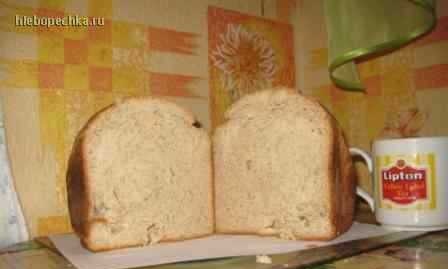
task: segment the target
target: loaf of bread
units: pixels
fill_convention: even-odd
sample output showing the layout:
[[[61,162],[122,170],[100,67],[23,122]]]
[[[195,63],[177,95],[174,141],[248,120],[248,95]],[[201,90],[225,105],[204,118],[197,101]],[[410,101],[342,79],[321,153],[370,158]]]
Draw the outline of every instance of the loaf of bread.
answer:
[[[244,97],[235,103],[225,114],[226,122],[216,130],[213,138],[214,164],[216,232],[221,233],[272,235],[287,239],[324,240],[332,239],[348,229],[352,223],[354,207],[354,173],[350,155],[340,129],[330,114],[316,102],[287,89],[274,89],[259,92]]]
[[[226,122],[216,129],[213,138],[213,164],[209,135],[198,127],[192,114],[174,104],[150,97],[126,99],[97,113],[80,132],[74,144],[67,174],[68,199],[72,225],[86,248],[97,251],[193,238],[215,233],[271,235],[286,239],[329,240],[348,230],[352,223],[354,207],[354,173],[349,152],[338,124],[326,110],[316,102],[289,89],[277,88],[248,95],[236,102],[226,113]]]
[[[213,233],[214,224],[213,209],[213,193],[210,140],[206,131],[198,127],[192,114],[174,104],[154,98],[147,97],[127,99],[102,110],[89,120],[76,138],[68,164],[67,181],[69,209],[73,228],[80,238],[83,245],[90,250],[97,251],[150,244],[161,241],[180,240],[203,236]]]

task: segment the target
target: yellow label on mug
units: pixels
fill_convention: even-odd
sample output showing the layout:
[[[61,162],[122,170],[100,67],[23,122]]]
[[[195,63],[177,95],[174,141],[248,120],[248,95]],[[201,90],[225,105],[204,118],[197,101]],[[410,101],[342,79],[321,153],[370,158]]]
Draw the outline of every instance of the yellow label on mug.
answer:
[[[427,154],[397,155],[384,155],[376,157],[376,171],[375,175],[377,184],[377,200],[380,208],[389,209],[396,209],[404,211],[411,210],[431,210],[436,208],[437,199],[436,188],[436,176],[435,157],[433,153]]]

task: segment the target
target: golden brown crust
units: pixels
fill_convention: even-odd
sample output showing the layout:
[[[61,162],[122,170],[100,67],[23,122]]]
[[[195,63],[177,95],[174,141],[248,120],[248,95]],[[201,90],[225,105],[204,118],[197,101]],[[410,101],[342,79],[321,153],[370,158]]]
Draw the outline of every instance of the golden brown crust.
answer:
[[[215,188],[214,173],[214,161],[213,142],[211,138],[210,140],[210,158],[211,164],[210,162],[211,170],[211,179],[212,177],[211,184],[211,206],[212,210],[211,214],[212,218],[212,233],[215,232],[216,228],[216,213],[215,215],[216,209],[216,204],[215,206],[216,200]]]
[[[83,140],[80,135],[75,141],[69,160],[67,173],[66,177],[67,181],[67,189],[69,213],[72,226],[76,234],[81,237],[86,237],[88,233],[88,210],[89,206],[88,201],[87,180],[84,167],[83,152]]]
[[[352,225],[354,213],[355,189],[355,179],[354,170],[351,157],[347,146],[345,140],[343,133],[336,120],[330,115],[333,135],[332,136],[333,141],[332,154],[333,159],[330,163],[330,174],[334,180],[330,180],[331,208],[330,214],[332,223],[334,226],[334,232],[331,239],[338,236],[348,230]]]
[[[85,164],[84,151],[85,133],[91,125],[101,113],[113,107],[115,105],[109,105],[96,113],[92,116],[80,131],[75,139],[69,159],[67,172],[66,176],[67,184],[68,205],[70,218],[73,229],[78,236],[83,240],[89,236],[90,228],[92,221],[90,218],[91,202],[89,188],[87,168]]]
[[[329,139],[330,139],[329,165],[328,170],[329,174],[328,181],[328,187],[327,192],[330,196],[330,211],[329,215],[331,226],[331,230],[328,236],[328,239],[332,239],[337,236],[339,224],[339,217],[338,215],[339,211],[339,207],[337,199],[337,194],[339,190],[340,179],[338,172],[338,158],[337,153],[338,149],[337,136],[337,127],[335,121],[329,115],[328,117],[329,125],[331,126],[330,131]]]
[[[328,193],[330,193],[330,212],[329,216],[331,225],[331,230],[327,236],[300,238],[304,240],[332,240],[349,229],[352,225],[354,213],[355,187],[355,177],[350,154],[346,145],[343,133],[336,119],[317,101],[313,99],[308,99],[310,100],[318,105],[325,111],[330,128],[330,133],[329,137],[330,149],[328,153],[330,157],[330,160],[328,164],[328,171],[329,175],[328,182]]]
[[[348,230],[352,225],[354,216],[355,200],[356,195],[355,190],[356,185],[355,172],[352,160],[345,138],[341,129],[339,127],[339,164],[341,183],[341,194],[338,196],[340,200],[339,202],[340,206],[340,220],[339,233],[342,233]]]

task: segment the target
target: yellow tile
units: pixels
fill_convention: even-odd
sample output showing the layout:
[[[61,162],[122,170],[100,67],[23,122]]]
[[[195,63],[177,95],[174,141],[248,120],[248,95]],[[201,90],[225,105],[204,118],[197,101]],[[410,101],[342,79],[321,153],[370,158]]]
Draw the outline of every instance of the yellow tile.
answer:
[[[39,63],[60,63],[60,64],[64,63],[64,40],[62,37],[51,35],[39,35],[38,42],[38,59]]]
[[[323,106],[329,110],[331,110],[332,109],[331,98],[329,90],[329,87],[318,87],[311,90],[311,96],[312,96],[318,100]]]
[[[319,49],[315,49],[311,51],[310,56],[310,60],[309,64],[312,69],[326,68],[328,64],[328,49],[326,48],[321,48]]]
[[[72,91],[68,90],[64,92],[65,103],[66,123],[65,148],[69,149],[72,147],[75,137],[79,131],[94,113],[91,100],[89,98],[88,91]],[[65,150],[65,159],[68,160],[71,152],[70,150]]]
[[[351,114],[347,108],[350,104],[350,103],[347,98],[344,98],[344,100],[340,102],[336,102],[332,104],[333,109],[332,113],[339,123],[341,127],[344,131],[348,137],[346,138],[350,139],[349,135],[350,125]]]
[[[98,111],[115,102],[114,101],[115,94],[109,91],[105,92],[106,91],[90,91],[88,92],[89,98],[89,100],[91,100],[93,111]]]
[[[36,62],[27,60],[16,61],[1,59],[0,57],[0,86],[16,88],[34,88],[38,87],[38,75],[37,77],[38,70],[38,66]]]
[[[67,216],[51,216],[49,217],[39,218],[38,221],[38,236],[44,236],[54,234],[66,233],[71,231],[71,227],[69,217]]]
[[[362,93],[350,92],[347,99],[348,99],[343,108],[344,110],[344,116],[348,118],[349,126],[347,130],[349,137],[350,135],[352,145],[358,145],[358,146],[367,144],[368,137],[367,122],[367,116],[368,112],[367,100],[366,96]]]
[[[87,32],[88,27],[63,27],[63,34],[64,38],[70,39],[81,40],[86,39],[88,34],[88,30]]]
[[[102,42],[90,42],[88,46],[88,61],[89,65],[93,65],[103,67],[111,67],[112,65],[112,49],[110,45]]]
[[[400,67],[402,68],[397,68],[392,71],[389,71],[382,76],[381,83],[384,95],[391,96],[389,95],[394,95],[408,92],[413,90],[412,71],[409,67]]]
[[[358,64],[358,69],[361,79],[374,76],[380,75],[381,71],[381,63],[380,59],[376,58],[375,59],[371,59]]]
[[[395,51],[391,53],[385,55],[377,59],[381,64],[381,69],[385,72],[392,72],[396,69],[407,68],[413,66],[415,59],[415,50],[412,46],[408,46],[401,49]]]
[[[88,2],[90,2],[90,0],[70,0],[72,1],[67,1],[67,2],[64,7],[66,12],[70,14],[75,14],[81,16],[87,16],[88,14],[87,9],[88,11]]]
[[[80,64],[81,65],[70,64],[66,64],[64,70],[64,87],[65,89],[74,90],[87,90],[88,88],[88,67],[89,66]]]
[[[66,2],[66,0],[39,0],[39,6],[43,8],[54,9],[59,10],[63,10]]]
[[[146,34],[145,27],[142,25],[123,22],[113,22],[112,27],[112,46],[115,47],[125,48],[129,48],[144,47],[146,39]]]
[[[144,91],[144,85],[146,77],[145,76],[145,72],[142,70],[138,70],[134,68],[126,67],[120,67],[118,68],[114,68],[112,78],[113,92],[122,93],[138,93]]]
[[[381,132],[384,127],[386,116],[386,112],[384,106],[383,97],[369,96],[368,99],[367,117],[368,125],[368,131],[369,139],[372,140],[378,138]]]
[[[65,98],[62,89],[41,89],[40,94],[40,108],[39,112],[40,120],[40,132],[43,151],[52,153],[53,154],[56,167],[56,174],[54,179],[56,184],[55,189],[55,193],[57,201],[57,205],[61,208],[65,209],[67,204],[66,183],[65,177],[67,161],[65,157],[66,155],[66,151],[71,149],[65,147],[65,138],[67,129],[65,107]],[[55,232],[59,232],[67,231],[62,224],[66,222],[61,218],[61,226],[49,227],[52,228],[56,228]]]
[[[116,101],[114,97],[115,96],[112,92],[102,93],[101,93],[98,91],[93,92],[95,93],[93,104],[93,107],[95,111],[97,111],[101,110],[106,107],[112,104]]]
[[[88,12],[89,16],[92,16],[110,18],[112,15],[112,0],[97,0],[93,1],[89,1]]]
[[[61,146],[63,146],[63,139],[65,127],[64,108],[64,97],[62,89],[42,89],[40,96],[40,112],[41,134],[41,138],[42,144],[47,145],[56,146],[61,152]]]
[[[4,4],[0,4],[1,15],[0,16],[0,29],[4,31],[13,32],[27,33],[31,33],[35,32],[37,28],[25,25],[20,25],[21,21],[23,24],[23,16],[31,16],[35,14],[35,9],[29,5],[23,6],[23,3],[19,4],[14,3],[14,1],[7,1],[10,3]]]

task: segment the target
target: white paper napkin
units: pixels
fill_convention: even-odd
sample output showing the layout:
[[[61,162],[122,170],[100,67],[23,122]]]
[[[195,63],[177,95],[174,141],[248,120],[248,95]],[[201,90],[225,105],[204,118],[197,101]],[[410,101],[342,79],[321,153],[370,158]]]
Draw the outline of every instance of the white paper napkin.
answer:
[[[0,249],[19,242],[25,241],[29,238],[23,213],[17,195],[17,193],[14,187],[14,182],[11,171],[6,138],[3,119],[2,100],[0,100]]]
[[[74,234],[58,235],[50,236],[57,249],[74,265],[79,269],[115,269],[145,266],[187,261],[238,256],[258,255],[265,254],[276,254],[306,249],[313,247],[325,246],[353,240],[384,235],[394,232],[374,225],[354,223],[349,231],[334,240],[326,242],[316,241],[289,241],[266,237],[238,235],[215,235],[203,238],[178,242],[164,243],[137,248],[131,248],[98,253],[93,253],[83,248],[80,244],[79,240]]]

